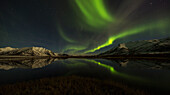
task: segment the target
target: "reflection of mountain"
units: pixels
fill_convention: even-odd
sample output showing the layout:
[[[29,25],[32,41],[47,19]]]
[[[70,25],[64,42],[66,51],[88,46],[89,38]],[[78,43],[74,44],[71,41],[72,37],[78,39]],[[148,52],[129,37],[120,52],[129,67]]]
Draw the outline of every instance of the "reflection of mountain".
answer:
[[[121,44],[120,43],[118,47],[113,48],[110,50],[104,53],[100,54],[101,55],[139,55],[141,54],[146,55],[144,54],[148,55],[146,54],[154,55],[158,54],[165,55],[165,54],[170,55],[170,38],[165,38],[167,39],[160,39],[150,40],[138,41],[130,42]]]
[[[56,60],[57,59],[53,60],[55,59],[28,59],[26,60],[0,60],[0,69],[8,70],[16,68],[33,68],[31,69],[36,68],[41,68],[52,63],[52,62]]]
[[[113,63],[117,63],[122,67],[126,67],[132,69],[165,69],[170,70],[170,60],[143,60],[145,59],[141,60],[143,59],[137,60],[133,59],[135,60],[129,59],[130,60],[126,59],[125,60],[121,59],[123,60],[112,60]]]
[[[31,47],[19,48],[15,48],[7,47],[5,48],[0,48],[0,55],[9,55],[7,56],[11,55],[16,56],[14,55],[19,56],[57,56],[58,54],[57,53],[53,53],[53,52],[47,49],[40,47]]]
[[[123,59],[125,60],[112,60],[117,62],[115,63],[119,63],[121,65],[119,66],[126,67],[128,65],[129,61],[128,59]]]

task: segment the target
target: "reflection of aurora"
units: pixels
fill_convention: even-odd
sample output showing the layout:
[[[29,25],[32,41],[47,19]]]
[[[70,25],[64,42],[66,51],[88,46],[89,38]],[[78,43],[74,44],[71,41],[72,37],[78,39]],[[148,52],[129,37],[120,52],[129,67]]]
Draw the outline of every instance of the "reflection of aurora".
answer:
[[[128,4],[134,4],[135,2],[135,7],[131,9],[123,10],[128,12],[126,12],[121,14],[121,12],[114,13],[114,15],[107,10],[104,0],[74,0],[74,8],[73,10],[77,12],[78,19],[79,23],[84,23],[80,25],[82,27],[84,26],[85,28],[83,32],[90,30],[90,32],[93,32],[94,37],[98,36],[105,35],[104,37],[99,39],[94,39],[96,38],[89,39],[91,35],[89,37],[83,36],[81,36],[86,38],[82,39],[75,40],[75,36],[73,40],[63,34],[67,33],[64,31],[60,31],[60,35],[68,42],[71,43],[62,50],[66,52],[69,51],[69,53],[82,52],[84,53],[95,52],[95,51],[110,45],[112,45],[115,40],[135,35],[142,33],[166,35],[166,34],[170,20],[165,18],[168,18],[168,16],[163,19],[159,18],[160,19],[156,20],[153,18],[155,20],[143,20],[143,22],[138,21],[138,20],[133,22],[130,20],[126,19],[129,14],[131,13],[141,5],[144,0],[139,0],[139,2],[136,2],[128,1],[124,2]],[[99,43],[95,43],[95,41],[100,41]],[[83,31],[77,31],[81,34],[82,32]],[[119,17],[115,15],[120,15]],[[127,28],[128,25],[132,25],[128,27]],[[101,31],[98,30],[102,29],[101,30]],[[86,41],[83,40],[86,39]],[[125,7],[127,6],[122,6]],[[157,33],[154,32],[156,31]]]
[[[93,60],[91,60],[85,59],[85,61],[97,64],[100,66],[101,66],[109,70],[112,74],[117,75],[119,76],[127,79],[140,81],[147,82],[146,79],[145,79],[138,77],[133,76],[122,73],[115,70],[114,67],[113,67],[109,65],[103,64],[100,62]]]
[[[98,62],[94,60],[90,60],[86,59],[86,61],[93,63],[98,64],[98,65],[103,67],[106,68],[112,72],[110,73],[114,73],[112,74],[117,73],[118,73],[114,68],[114,67],[104,64],[103,64],[100,62]]]

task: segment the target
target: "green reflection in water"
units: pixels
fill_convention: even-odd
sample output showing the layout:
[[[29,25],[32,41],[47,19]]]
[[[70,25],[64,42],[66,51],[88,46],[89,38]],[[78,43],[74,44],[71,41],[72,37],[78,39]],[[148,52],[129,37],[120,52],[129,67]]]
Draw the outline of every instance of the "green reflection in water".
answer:
[[[85,59],[85,61],[86,61],[97,64],[100,66],[101,66],[109,70],[110,70],[111,73],[115,75],[118,75],[119,76],[127,79],[140,81],[147,82],[147,80],[143,78],[129,75],[119,72],[114,69],[115,68],[109,65],[103,64],[100,62],[93,60]]]
[[[66,64],[64,65],[69,68],[73,68],[82,67],[83,68],[89,65],[85,64],[87,63],[82,62],[79,60],[70,59],[70,60],[65,61],[67,60],[61,61],[62,64]]]
[[[92,60],[86,59],[82,59],[82,61],[80,60],[76,60],[72,59],[74,60],[70,59],[72,60],[68,60],[68,63],[67,61],[63,61],[60,63],[65,64],[66,67],[74,69],[70,72],[68,73],[71,74],[77,73],[77,69],[75,68],[82,68],[82,70],[86,68],[87,70],[88,68],[88,64],[86,63],[93,63],[105,68],[110,71],[111,74],[114,75],[124,78],[130,80],[144,82],[146,83],[147,81],[147,83],[150,82],[150,81],[142,77],[135,76],[126,74],[126,73],[119,72],[114,69],[115,68],[109,65],[105,64],[104,64],[95,60],[90,59]]]
[[[113,73],[118,73],[114,68],[114,67],[104,64],[103,64],[100,62],[98,62],[94,60],[90,60],[86,59],[86,61],[97,64],[101,66],[110,70],[112,74]]]

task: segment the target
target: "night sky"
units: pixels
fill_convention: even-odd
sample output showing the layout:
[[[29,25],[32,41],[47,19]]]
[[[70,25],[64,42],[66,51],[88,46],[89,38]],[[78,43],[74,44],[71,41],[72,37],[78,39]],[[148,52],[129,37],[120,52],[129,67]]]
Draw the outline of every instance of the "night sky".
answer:
[[[104,50],[110,49],[120,43],[124,43],[130,41],[145,40],[163,38],[170,36],[170,0],[0,0],[0,46],[1,48],[10,46],[19,48],[24,47],[30,47],[34,46],[39,47],[43,47],[59,53],[79,54],[83,54],[97,51],[98,53]]]

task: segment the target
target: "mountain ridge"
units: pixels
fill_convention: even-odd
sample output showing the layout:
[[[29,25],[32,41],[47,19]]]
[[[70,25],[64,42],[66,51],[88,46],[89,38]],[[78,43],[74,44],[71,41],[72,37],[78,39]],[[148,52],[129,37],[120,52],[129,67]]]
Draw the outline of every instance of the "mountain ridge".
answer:
[[[3,56],[1,55],[8,56],[58,56],[58,54],[53,52],[50,50],[46,49],[42,47],[30,47],[18,48],[7,47],[3,48],[0,48],[0,55]]]
[[[152,55],[157,54],[170,54],[170,37],[162,39],[144,40],[138,41],[133,41],[126,43],[122,43],[118,45],[118,46],[111,49],[103,53],[102,53],[98,55],[105,56],[107,55],[107,56],[111,55],[109,56],[116,55],[138,55],[147,54],[145,55],[149,54],[147,55],[152,54]]]

